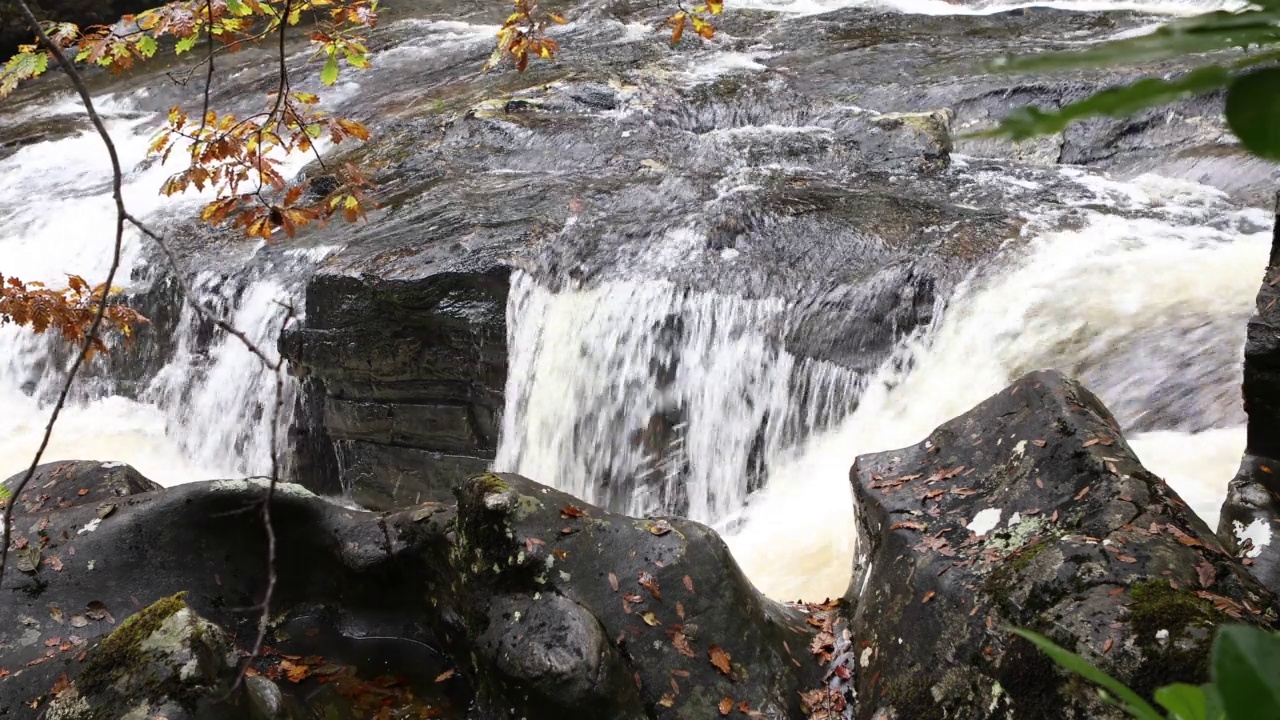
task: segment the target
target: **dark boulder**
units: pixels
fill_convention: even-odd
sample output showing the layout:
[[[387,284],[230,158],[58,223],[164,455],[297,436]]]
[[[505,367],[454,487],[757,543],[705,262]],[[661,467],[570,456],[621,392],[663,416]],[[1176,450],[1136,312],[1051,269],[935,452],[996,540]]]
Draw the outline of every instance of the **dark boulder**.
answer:
[[[1159,684],[1205,681],[1213,627],[1233,620],[1271,628],[1277,625],[1277,601],[1221,543],[1164,482],[1143,468],[1119,433],[1117,424],[1095,395],[1053,371],[1028,374],[966,414],[939,427],[925,442],[907,448],[859,457],[852,471],[862,543],[847,601],[856,608],[849,627],[860,646],[856,684],[859,718],[1119,718],[1087,685],[1070,679],[1029,643],[1004,631],[1009,625],[1039,632],[1080,654],[1146,696]]]
[[[1228,486],[1228,494],[1219,519],[1218,534],[1228,548],[1247,557],[1254,574],[1272,591],[1280,592],[1280,553],[1272,541],[1280,526],[1280,369],[1280,286],[1280,220],[1276,221],[1268,264],[1256,300],[1256,311],[1248,324],[1244,361],[1243,398],[1247,421],[1246,450],[1239,470]],[[1276,205],[1280,210],[1280,193]]]
[[[76,461],[63,461],[39,465],[17,500],[16,511],[22,513],[32,513],[51,509],[112,502],[124,497],[160,490],[162,486],[143,476],[132,467],[120,462]],[[15,474],[1,483],[0,487],[9,492],[16,490],[26,471]]]
[[[392,514],[348,510],[286,483],[278,486],[270,506],[276,546],[275,582],[267,638],[271,651],[253,666],[263,675],[281,671],[283,659],[317,656],[328,674],[338,668],[371,682],[386,673],[412,685],[414,698],[447,717],[503,718],[603,717],[632,718],[715,717],[724,698],[762,718],[799,718],[799,691],[819,685],[821,669],[806,656],[814,632],[804,609],[779,605],[762,597],[745,578],[715,532],[682,519],[644,521],[605,512],[519,477],[485,474],[460,485],[458,506],[434,503]],[[140,701],[175,718],[285,717],[298,708],[308,716],[346,717],[337,682],[267,686],[254,681],[227,698],[229,669],[220,632],[242,653],[253,645],[268,578],[262,508],[266,483],[240,480],[195,483],[120,498],[104,516],[95,506],[37,508],[16,517],[15,547],[35,548],[34,562],[10,562],[0,588],[0,716],[36,719],[58,695],[70,718],[123,717]],[[78,715],[88,705],[110,715]]]

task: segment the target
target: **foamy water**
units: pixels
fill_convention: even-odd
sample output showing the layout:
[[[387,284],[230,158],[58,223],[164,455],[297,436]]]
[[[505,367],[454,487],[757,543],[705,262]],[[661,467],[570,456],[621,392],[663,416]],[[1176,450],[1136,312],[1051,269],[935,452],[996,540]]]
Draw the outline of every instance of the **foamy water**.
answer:
[[[1165,208],[1161,218],[1133,220],[1097,213],[1081,231],[1048,233],[1031,242],[1020,261],[983,285],[964,290],[935,331],[914,343],[915,366],[905,374],[887,369],[871,384],[854,414],[835,431],[814,439],[770,475],[769,484],[748,504],[742,529],[725,537],[741,565],[763,591],[775,597],[817,599],[844,594],[855,546],[848,469],[858,454],[902,447],[922,441],[936,426],[970,409],[1029,369],[1078,370],[1082,364],[1131,349],[1119,343],[1126,333],[1161,327],[1188,363],[1231,363],[1229,392],[1238,404],[1238,371],[1246,324],[1270,245],[1270,232],[1239,232],[1229,224],[1220,229],[1183,223],[1211,213],[1231,214],[1211,188],[1148,178],[1133,185],[1103,183],[1106,190],[1125,191],[1126,202],[1143,202],[1158,210],[1167,196],[1142,190],[1143,183],[1181,193],[1182,202]],[[1165,431],[1131,435],[1131,445],[1149,469],[1165,478],[1213,528],[1217,526],[1217,513],[1244,446],[1244,428],[1232,427],[1197,433]],[[1166,378],[1152,373],[1147,358],[1134,354],[1111,359],[1119,371],[1089,388],[1111,405],[1156,394]],[[1175,341],[1206,316],[1226,319],[1212,349]],[[1237,218],[1254,228],[1251,210]]]

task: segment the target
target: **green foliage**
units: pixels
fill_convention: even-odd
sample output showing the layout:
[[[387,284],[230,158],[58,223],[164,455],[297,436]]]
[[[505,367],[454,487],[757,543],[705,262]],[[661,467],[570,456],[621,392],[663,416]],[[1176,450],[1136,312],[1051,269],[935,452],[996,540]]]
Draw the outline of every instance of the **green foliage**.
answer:
[[[1241,625],[1225,625],[1220,628],[1214,640],[1212,651],[1212,682],[1199,686],[1178,683],[1158,688],[1154,694],[1154,701],[1168,713],[1163,715],[1131,690],[1081,657],[1032,632],[1016,629],[1010,631],[1035,644],[1064,669],[1100,686],[1099,692],[1104,700],[1121,708],[1136,720],[1250,720],[1280,717],[1280,635]]]
[[[980,135],[1018,140],[1060,132],[1074,122],[1095,116],[1125,117],[1190,96],[1225,88],[1227,92],[1226,121],[1247,151],[1264,158],[1280,159],[1280,69],[1257,67],[1280,61],[1280,0],[1263,0],[1240,11],[1218,11],[1169,22],[1151,34],[1096,44],[1084,50],[1001,58],[989,67],[1001,72],[1034,72],[1097,67],[1112,67],[1186,58],[1203,60],[1201,66],[1177,77],[1147,78],[1101,91],[1089,97],[1054,110],[1026,107],[1013,111],[993,130]],[[1209,53],[1229,53],[1235,57],[1201,57]]]

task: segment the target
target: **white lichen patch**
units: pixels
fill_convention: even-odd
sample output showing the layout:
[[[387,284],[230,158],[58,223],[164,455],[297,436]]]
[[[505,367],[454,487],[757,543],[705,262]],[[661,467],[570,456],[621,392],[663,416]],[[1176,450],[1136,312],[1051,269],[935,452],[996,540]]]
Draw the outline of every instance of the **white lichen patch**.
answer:
[[[976,513],[974,519],[965,527],[979,537],[984,536],[996,527],[1000,522],[1002,511],[997,508],[989,508]]]
[[[270,486],[270,480],[263,478],[244,478],[240,479],[217,480],[210,485],[215,492],[231,492],[242,493],[254,489],[267,490]],[[290,482],[277,482],[273,493],[300,498],[317,498],[319,497],[299,484]]]
[[[93,532],[98,528],[102,521],[102,518],[95,518],[78,530],[76,534],[81,535]]]
[[[1264,548],[1270,544],[1272,537],[1271,527],[1266,519],[1260,518],[1250,523],[1247,527],[1238,521],[1233,521],[1233,531],[1238,542],[1243,545],[1247,541],[1251,542],[1253,547],[1246,552],[1246,557],[1255,558],[1259,556]]]
[[[1027,443],[1025,439],[1019,441],[1014,447],[1012,453],[1014,457],[1019,458],[1024,456]]]

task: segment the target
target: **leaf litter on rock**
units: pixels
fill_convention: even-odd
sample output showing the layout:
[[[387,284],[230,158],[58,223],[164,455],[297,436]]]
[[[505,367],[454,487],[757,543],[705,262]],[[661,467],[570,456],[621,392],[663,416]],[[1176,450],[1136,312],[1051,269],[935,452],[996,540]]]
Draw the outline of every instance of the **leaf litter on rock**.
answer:
[[[662,599],[660,588],[657,580],[652,574],[647,571],[640,571],[638,574],[638,583],[652,595],[655,599],[660,600]]]
[[[708,651],[711,664],[716,667],[719,671],[727,676],[731,673],[731,655],[718,646],[713,644]]]

